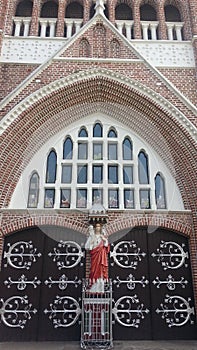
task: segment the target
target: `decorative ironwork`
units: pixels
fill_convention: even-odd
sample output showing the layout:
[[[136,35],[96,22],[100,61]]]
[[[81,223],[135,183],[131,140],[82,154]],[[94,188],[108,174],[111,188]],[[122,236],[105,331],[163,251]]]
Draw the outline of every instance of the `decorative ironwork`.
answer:
[[[53,257],[53,261],[56,262],[58,269],[60,270],[64,268],[72,268],[78,265],[81,261],[82,257],[84,257],[84,254],[81,249],[80,245],[75,242],[71,241],[61,241],[57,244],[59,245],[52,250],[55,252],[51,252],[47,255],[50,257]]]
[[[112,257],[117,265],[123,268],[129,268],[136,269],[138,265],[139,262],[146,256],[146,252],[141,252],[141,249],[136,245],[135,241],[131,240],[133,241],[122,241],[116,244],[111,253],[110,251],[110,257]],[[114,264],[115,263],[110,264],[113,266]]]
[[[152,283],[158,288],[160,288],[161,285],[166,285],[167,288],[172,291],[173,290],[175,290],[176,286],[179,285],[183,288],[185,288],[188,283],[188,281],[183,278],[185,277],[181,277],[180,280],[176,280],[171,276],[173,275],[169,275],[166,280],[162,281],[160,280],[158,276],[153,281]]]
[[[22,273],[21,278],[20,276],[18,280],[12,280],[11,276],[10,278],[9,276],[8,279],[4,281],[4,284],[9,288],[13,285],[17,285],[17,289],[20,290],[25,290],[28,285],[32,285],[35,288],[41,284],[41,281],[36,277],[35,276],[33,280],[28,280],[26,276],[23,274]]]
[[[157,261],[160,262],[164,270],[171,269],[177,269],[183,266],[187,267],[188,266],[185,260],[189,258],[188,252],[185,252],[183,248],[186,246],[184,244],[180,245],[178,243],[170,241],[169,242],[161,241],[160,246],[161,247],[157,249],[157,253],[152,253],[152,258],[157,257]]]
[[[49,277],[48,280],[45,281],[45,285],[47,285],[50,289],[53,285],[57,284],[60,290],[65,290],[67,288],[68,284],[74,284],[75,288],[77,288],[82,282],[76,275],[74,279],[75,280],[68,280],[68,277],[64,274],[58,279],[60,280],[53,280],[52,277]]]
[[[81,326],[81,349],[97,349],[104,350],[113,348],[112,329],[112,284],[111,280],[105,280],[104,285],[104,291],[101,293],[94,293],[90,291],[90,286],[91,280],[87,279],[83,279],[82,290],[82,303]]]
[[[142,276],[141,280],[136,280],[134,276],[131,274],[130,273],[126,279],[127,280],[122,280],[118,277],[120,276],[116,276],[116,278],[113,282],[117,287],[118,288],[119,288],[121,284],[127,284],[127,288],[130,290],[134,290],[136,286],[136,284],[140,284],[142,287],[146,287],[146,286],[149,282],[146,278],[145,276]]]
[[[179,327],[184,325],[189,321],[191,325],[195,321],[191,320],[191,316],[194,315],[194,307],[190,307],[189,301],[190,303],[191,299],[191,297],[187,300],[180,296],[172,296],[166,295],[164,302],[164,303],[160,304],[161,308],[156,310],[156,314],[161,314],[162,319],[165,319],[166,323],[167,323],[168,327]]]
[[[75,324],[78,319],[80,314],[81,314],[81,309],[78,303],[73,297],[67,296],[62,297],[58,296],[56,296],[56,300],[55,298],[53,305],[51,302],[50,307],[50,309],[45,309],[44,312],[46,315],[49,314],[49,319],[52,320],[52,321],[54,328],[67,327],[69,327]]]
[[[17,327],[23,329],[25,326],[28,320],[30,320],[32,316],[33,313],[34,315],[37,311],[36,309],[32,309],[32,304],[29,304],[27,296],[12,296],[4,302],[4,300],[0,299],[1,304],[2,302],[2,306],[0,309],[0,314],[1,320],[4,324],[5,325],[12,328]]]
[[[20,242],[17,242],[12,245],[9,243],[7,244],[8,250],[7,252],[4,252],[4,258],[8,260],[7,261],[4,265],[5,268],[9,265],[14,268],[20,269],[24,268],[28,270],[31,267],[32,263],[36,262],[37,258],[41,256],[41,253],[37,253],[37,248],[34,248],[32,241],[27,242],[23,241],[18,241]]]
[[[143,304],[140,304],[139,300],[136,294],[133,296],[124,296],[120,298],[116,301],[115,305],[112,311],[115,317],[115,320],[122,325],[127,327],[131,327],[138,328],[140,325],[142,319],[144,319],[145,315],[149,313],[149,311],[147,308],[145,309]]]

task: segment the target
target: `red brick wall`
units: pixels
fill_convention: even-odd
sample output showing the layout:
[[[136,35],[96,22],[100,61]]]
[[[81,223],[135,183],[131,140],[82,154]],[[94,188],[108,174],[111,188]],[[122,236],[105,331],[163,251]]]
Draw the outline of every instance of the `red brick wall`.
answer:
[[[191,68],[163,68],[159,68],[159,71],[171,82],[172,82],[175,87],[180,91],[185,96],[196,106],[197,96],[197,85],[196,74],[196,70]]]
[[[0,71],[2,76],[3,84],[3,89],[1,89],[0,94],[0,100],[7,96],[10,93],[27,77],[28,77],[37,66],[36,65],[16,64],[4,64],[0,65]]]

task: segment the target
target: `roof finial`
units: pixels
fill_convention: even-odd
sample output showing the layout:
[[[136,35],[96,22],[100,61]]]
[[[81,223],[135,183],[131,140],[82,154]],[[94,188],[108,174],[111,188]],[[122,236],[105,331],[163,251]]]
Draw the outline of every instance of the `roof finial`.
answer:
[[[96,15],[100,14],[105,16],[104,12],[105,8],[104,3],[107,1],[103,0],[96,0],[95,11],[95,15]]]

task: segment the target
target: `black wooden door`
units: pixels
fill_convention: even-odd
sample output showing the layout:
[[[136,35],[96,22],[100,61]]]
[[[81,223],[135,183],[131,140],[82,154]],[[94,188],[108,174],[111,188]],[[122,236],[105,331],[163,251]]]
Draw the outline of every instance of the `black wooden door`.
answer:
[[[146,235],[143,229],[137,231],[135,230],[129,233],[114,243],[112,247],[109,273],[112,280],[113,286],[114,309],[113,309],[115,325],[113,331],[114,339],[149,339],[151,331],[150,308],[150,289],[146,286],[149,281],[148,261],[147,252],[147,246]]]
[[[84,276],[84,254],[80,243],[64,234],[64,240],[53,239],[53,234],[49,235],[45,234],[39,228],[35,228],[16,233],[10,236],[5,239],[3,259],[2,260],[2,268],[0,276],[0,295],[1,299],[0,312],[1,319],[0,328],[0,341],[56,340],[80,340],[80,329],[79,322],[81,311],[81,295],[82,279]]]
[[[152,233],[147,234],[148,238],[149,266],[150,272],[151,308],[152,318],[152,335],[153,339],[197,339],[197,330],[195,322],[195,316],[193,291],[188,242],[186,238],[173,232],[160,229]]]
[[[114,339],[196,339],[197,335],[195,322],[193,294],[188,245],[187,239],[173,232],[161,229],[158,229],[150,233],[144,228],[135,228],[115,242],[111,245],[109,274],[113,284],[113,293],[114,301],[113,308],[114,324],[113,329]]]

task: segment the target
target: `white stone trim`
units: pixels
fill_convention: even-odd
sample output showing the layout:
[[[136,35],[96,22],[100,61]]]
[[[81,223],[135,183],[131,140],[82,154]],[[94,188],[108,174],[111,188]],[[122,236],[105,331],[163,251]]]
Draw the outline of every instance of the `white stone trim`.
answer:
[[[43,64],[46,60],[50,59],[51,55],[56,55],[57,51],[64,47],[67,40],[66,38],[46,38],[37,37],[39,38],[25,37],[4,37],[0,62],[5,63],[12,63]],[[152,66],[159,67],[188,68],[195,68],[195,62],[192,44],[191,42],[179,41],[137,40],[132,40],[133,47],[139,51],[139,52]],[[106,58],[99,58],[90,57],[92,58],[78,57],[59,57],[55,56],[53,60],[60,60],[71,61],[75,60],[84,61],[92,61],[96,60],[106,62],[111,61],[122,62],[145,61],[141,58],[132,59]]]
[[[156,41],[152,40],[147,41],[141,40],[133,40],[132,44],[139,52],[149,63],[155,67],[176,68],[191,68],[195,69],[195,62],[193,48],[191,41],[169,41],[165,40],[161,41],[156,40]]]
[[[53,37],[49,38],[33,37],[29,37],[25,38],[21,36],[22,37],[4,37],[2,47],[0,62],[5,63],[10,63],[33,64],[37,64],[35,65],[41,64],[47,60],[59,50],[64,46],[67,40],[66,38],[55,38]]]
[[[71,62],[101,62],[108,63],[113,62],[129,64],[136,63],[143,63],[143,60],[141,59],[129,59],[111,58],[94,58],[76,57],[56,57],[55,56],[54,61]]]

